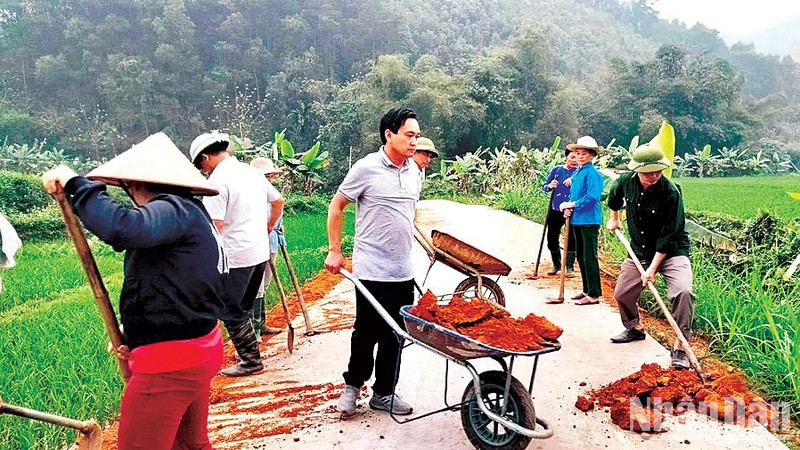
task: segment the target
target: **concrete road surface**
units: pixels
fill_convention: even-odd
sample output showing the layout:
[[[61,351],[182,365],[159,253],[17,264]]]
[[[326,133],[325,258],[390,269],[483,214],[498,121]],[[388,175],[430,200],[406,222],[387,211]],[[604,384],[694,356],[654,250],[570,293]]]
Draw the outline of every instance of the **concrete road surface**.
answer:
[[[502,277],[499,282],[506,295],[507,308],[515,315],[542,314],[565,329],[561,351],[541,356],[534,386],[534,403],[537,415],[549,421],[555,433],[551,439],[531,441],[529,449],[564,449],[693,448],[702,449],[784,448],[783,444],[764,428],[727,425],[696,413],[667,417],[664,425],[669,431],[648,436],[618,429],[605,411],[579,412],[574,406],[577,394],[609,383],[638,370],[643,362],[669,364],[669,352],[650,337],[643,341],[622,345],[611,344],[608,339],[622,330],[618,313],[606,304],[579,306],[568,301],[561,305],[546,305],[545,298],[557,295],[557,277],[530,279],[543,226],[507,213],[484,207],[437,200],[420,202],[417,222],[423,230],[438,229],[505,261],[514,269],[509,277]],[[334,330],[306,338],[301,317],[294,323],[298,332],[293,355],[286,352],[284,334],[272,339],[266,346],[267,372],[240,380],[228,387],[241,393],[236,400],[212,405],[210,424],[213,441],[218,448],[287,449],[471,449],[458,412],[446,412],[402,425],[396,423],[385,413],[370,410],[367,404],[371,391],[363,389],[357,413],[345,421],[334,411],[349,353],[350,325],[355,310],[353,287],[344,280],[325,299],[310,308],[316,329]],[[457,404],[470,379],[465,369],[451,364],[449,382],[445,383],[445,359],[417,346],[411,346],[404,351],[398,392],[420,413],[442,408],[445,385],[449,402]],[[450,293],[465,276],[437,262],[424,285],[438,295]],[[534,358],[519,358],[513,373],[527,387]],[[418,282],[422,282],[429,264],[428,256],[415,244],[414,260]],[[271,408],[268,400],[292,389],[299,389],[305,393],[291,397],[289,413],[284,401]],[[580,289],[580,277],[567,281],[567,296]],[[480,370],[496,370],[496,363],[476,361]],[[546,248],[542,259],[549,264]]]

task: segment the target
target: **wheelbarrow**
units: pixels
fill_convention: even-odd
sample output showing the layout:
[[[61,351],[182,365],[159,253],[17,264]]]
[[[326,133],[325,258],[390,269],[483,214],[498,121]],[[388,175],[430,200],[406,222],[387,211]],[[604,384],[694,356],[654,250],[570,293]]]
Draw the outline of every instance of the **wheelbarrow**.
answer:
[[[498,283],[500,276],[506,276],[511,272],[511,267],[503,261],[468,244],[446,233],[436,230],[432,230],[430,240],[415,223],[415,230],[414,237],[428,255],[431,261],[422,284],[424,284],[434,264],[439,261],[468,277],[455,287],[455,293],[465,298],[471,298],[478,297],[505,306],[505,299],[504,294]],[[494,281],[485,275],[498,275]]]
[[[444,403],[446,407],[402,420],[392,413],[393,403],[389,408],[392,419],[399,424],[404,424],[446,411],[460,412],[462,426],[470,442],[478,449],[506,450],[526,448],[532,439],[545,439],[553,436],[553,430],[549,423],[537,415],[533,404],[532,393],[539,356],[559,350],[560,344],[534,351],[524,352],[515,352],[493,347],[410,314],[411,305],[402,307],[400,312],[408,332],[402,329],[359,280],[345,270],[340,270],[344,277],[351,281],[392,329],[401,348],[399,354],[394,386],[397,384],[402,350],[411,345],[418,345],[445,359]],[[462,395],[460,403],[452,404],[448,403],[448,384],[450,363],[464,367],[472,377]],[[516,358],[533,356],[534,360],[528,389],[512,375]],[[470,360],[481,358],[491,359],[499,364],[501,370],[492,370],[479,373]]]

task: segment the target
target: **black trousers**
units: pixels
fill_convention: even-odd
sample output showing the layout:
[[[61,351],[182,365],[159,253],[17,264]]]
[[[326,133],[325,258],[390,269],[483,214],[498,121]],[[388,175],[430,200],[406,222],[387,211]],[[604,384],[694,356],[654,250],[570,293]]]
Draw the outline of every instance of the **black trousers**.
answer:
[[[547,229],[546,233],[547,237],[547,247],[550,252],[560,252],[560,238],[561,230],[564,225],[566,220],[561,211],[550,209],[548,213],[547,222]],[[571,227],[568,242],[568,251],[570,252],[575,251],[576,240],[574,232],[574,228]]]
[[[374,393],[378,395],[387,395],[393,393],[395,373],[399,368],[400,342],[389,326],[361,293],[356,290],[356,318],[351,339],[351,352],[347,370],[343,375],[346,384],[360,388],[370,378],[374,365],[375,375]],[[367,289],[401,327],[405,329],[399,310],[403,306],[413,304],[413,280],[397,282],[385,282],[360,280]],[[377,355],[373,357],[377,343]]]
[[[574,227],[577,239],[577,259],[579,263],[583,286],[583,292],[592,297],[600,297],[602,292],[598,253],[599,225],[579,225]]]
[[[222,314],[221,319],[228,330],[239,327],[244,323],[252,319],[252,313],[254,306],[254,301],[258,292],[264,273],[266,266],[266,261],[257,265],[241,268],[230,269],[230,271],[224,279],[224,292],[223,299],[225,303],[225,310]]]

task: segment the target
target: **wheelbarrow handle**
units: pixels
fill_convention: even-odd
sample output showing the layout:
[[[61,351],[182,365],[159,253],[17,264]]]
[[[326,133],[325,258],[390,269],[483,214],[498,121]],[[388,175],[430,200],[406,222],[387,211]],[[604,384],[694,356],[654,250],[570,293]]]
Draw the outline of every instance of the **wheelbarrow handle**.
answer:
[[[412,337],[407,332],[403,330],[386,310],[360,281],[353,276],[350,272],[345,269],[340,269],[340,273],[347,279],[353,283],[358,291],[366,298],[378,313],[397,335],[404,339],[413,341]]]

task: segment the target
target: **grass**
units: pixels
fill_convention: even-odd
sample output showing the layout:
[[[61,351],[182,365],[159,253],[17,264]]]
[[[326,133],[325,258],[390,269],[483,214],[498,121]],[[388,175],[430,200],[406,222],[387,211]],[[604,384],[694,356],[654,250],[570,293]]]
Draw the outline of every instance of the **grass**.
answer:
[[[82,420],[93,418],[104,424],[117,416],[123,386],[115,360],[106,352],[107,338],[90,290],[71,241],[59,240],[25,245],[18,255],[16,267],[3,273],[5,290],[0,296],[0,395],[4,402]],[[301,283],[316,275],[322,268],[327,249],[326,212],[307,212],[286,216],[285,223],[289,251],[298,277]],[[0,449],[61,448],[75,440],[75,431],[7,415],[0,415]],[[92,242],[94,254],[115,308],[122,282],[122,256],[100,242]],[[345,249],[350,248],[352,241],[354,215],[349,211],[345,217]],[[280,275],[286,289],[294,290],[283,263],[278,263]],[[277,304],[277,295],[273,287],[268,292],[270,301]]]
[[[761,389],[769,398],[790,402],[793,418],[800,418],[800,314],[800,285],[776,282],[765,276],[768,271],[756,266],[741,274],[732,273],[726,268],[713,264],[710,255],[702,248],[694,253],[693,264],[695,281],[697,328],[711,337],[713,349],[725,359],[736,364],[761,385]]]
[[[800,176],[764,176],[762,177],[709,178],[682,178],[674,180],[681,186],[687,211],[709,212],[728,215],[743,219],[755,218],[759,210],[767,210],[782,218],[789,219],[800,217],[800,202],[788,196],[787,192],[800,192]]]
[[[64,291],[87,284],[86,277],[72,242],[65,240],[47,242],[25,243],[15,257],[18,266],[3,272],[4,291],[0,295],[0,317],[13,313],[14,308],[29,302],[46,302],[55,299]],[[122,258],[108,246],[94,238],[89,241],[101,274],[108,276],[122,272]]]

